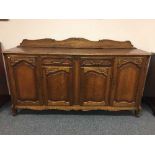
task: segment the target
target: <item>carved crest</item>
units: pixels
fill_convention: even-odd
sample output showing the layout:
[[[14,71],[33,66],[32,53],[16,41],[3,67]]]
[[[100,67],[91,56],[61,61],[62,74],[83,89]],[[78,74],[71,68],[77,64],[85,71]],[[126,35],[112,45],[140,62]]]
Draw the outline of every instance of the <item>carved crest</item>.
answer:
[[[48,100],[48,105],[55,106],[69,106],[70,104],[70,102],[64,101],[56,101]]]
[[[129,102],[131,101],[113,101],[113,104],[116,105],[134,105],[137,104],[133,101]]]
[[[82,62],[82,66],[93,66],[91,65],[98,66],[108,66],[112,65],[112,61],[108,60],[100,59],[96,59],[98,60],[83,60]]]
[[[35,66],[35,62],[36,64],[35,60],[36,61],[34,57],[22,57],[18,56],[20,57],[16,56],[9,56],[8,59],[10,60],[10,64],[13,65],[14,65],[19,62],[22,62],[23,61],[28,63],[34,66]]]
[[[92,71],[103,74],[106,76],[108,76],[109,70],[109,68],[107,67],[84,67],[84,71],[85,73],[88,72]]]
[[[69,72],[70,70],[70,68],[68,67],[44,67],[46,75],[56,72],[61,71]]]
[[[130,41],[122,41],[106,40],[92,41],[82,38],[70,38],[65,40],[59,41],[52,39],[48,39],[30,40],[24,39],[20,45],[19,47],[43,47],[60,48],[95,48],[99,49],[106,48],[127,48],[132,49],[134,48]]]
[[[83,105],[88,106],[101,106],[106,105],[105,101],[98,102],[94,101],[96,102],[92,101],[86,101],[88,102],[83,102]]]
[[[121,57],[123,58],[119,58],[118,61],[118,65],[119,67],[124,64],[129,63],[130,63],[130,62],[135,64],[139,66],[140,67],[141,67],[143,60],[143,58],[141,57]]]
[[[30,103],[35,104],[39,104],[39,100],[31,101],[33,100],[25,100],[27,101],[23,100],[17,99],[18,104],[29,104]]]
[[[56,58],[43,58],[42,63],[46,65],[71,65],[72,64],[72,60],[70,59],[65,58],[67,59],[64,58],[58,58],[60,59]]]

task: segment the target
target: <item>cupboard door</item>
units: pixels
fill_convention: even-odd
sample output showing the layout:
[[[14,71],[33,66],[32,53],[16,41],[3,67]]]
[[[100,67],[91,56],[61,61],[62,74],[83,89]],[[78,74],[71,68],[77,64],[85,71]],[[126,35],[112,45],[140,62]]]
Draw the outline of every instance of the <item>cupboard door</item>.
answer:
[[[61,106],[70,105],[72,101],[72,68],[68,66],[44,66],[43,69],[43,78],[44,96],[46,98],[44,98],[46,105]]]
[[[111,73],[111,67],[82,67],[81,70],[81,89],[80,93],[81,103],[82,105],[89,106],[108,105],[109,103],[109,96]]]
[[[16,104],[35,104],[33,105],[39,104],[41,103],[40,94],[39,79],[38,81],[39,74],[37,66],[36,57],[13,56],[9,56],[8,58],[10,71],[11,83],[11,87],[15,97],[15,99],[14,99]]]
[[[114,81],[114,96],[113,105],[116,106],[135,106],[136,104],[137,99],[138,95],[138,90],[140,86],[139,84],[141,76],[141,71],[143,60],[143,58],[141,57],[121,57],[117,58],[116,76],[115,80]]]

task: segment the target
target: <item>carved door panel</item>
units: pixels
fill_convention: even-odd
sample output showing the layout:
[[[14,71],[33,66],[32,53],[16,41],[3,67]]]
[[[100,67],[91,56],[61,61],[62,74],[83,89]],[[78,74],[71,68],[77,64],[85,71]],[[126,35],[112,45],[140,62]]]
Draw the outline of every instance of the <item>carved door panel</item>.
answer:
[[[44,100],[46,105],[61,106],[70,105],[72,102],[72,68],[69,66],[43,66],[43,78],[44,96],[45,97]]]
[[[81,89],[80,93],[81,103],[82,105],[91,106],[108,105],[109,103],[109,92],[110,88],[111,74],[111,67],[82,67],[81,70]]]
[[[12,93],[14,94],[15,98],[15,100],[14,98],[16,104],[35,104],[33,105],[41,104],[41,100],[40,89],[39,79],[36,77],[39,77],[39,72],[37,66],[37,61],[36,57],[31,57],[25,56],[27,57],[21,56],[8,56],[9,68],[10,68],[11,86]]]
[[[140,86],[141,71],[143,64],[143,58],[141,57],[119,57],[118,59],[117,57],[116,68],[116,77],[114,80],[114,98],[112,102],[113,105],[116,106],[135,106],[137,101],[138,93]]]

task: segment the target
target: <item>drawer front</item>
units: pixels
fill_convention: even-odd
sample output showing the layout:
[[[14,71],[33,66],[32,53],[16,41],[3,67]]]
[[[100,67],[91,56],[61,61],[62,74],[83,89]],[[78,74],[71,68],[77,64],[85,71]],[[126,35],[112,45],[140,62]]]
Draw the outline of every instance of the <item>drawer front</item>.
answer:
[[[73,64],[72,59],[73,61],[72,57],[42,57],[42,65],[48,65],[63,66],[71,66]]]
[[[108,66],[106,67],[111,66],[112,66],[114,61],[114,58],[112,57],[82,57],[81,60],[81,66]]]
[[[16,65],[18,63],[23,62],[28,63],[34,65],[36,64],[36,58],[38,57],[33,56],[29,56],[25,55],[27,56],[12,55],[8,55],[7,57],[8,57],[9,62],[11,65],[12,66]]]

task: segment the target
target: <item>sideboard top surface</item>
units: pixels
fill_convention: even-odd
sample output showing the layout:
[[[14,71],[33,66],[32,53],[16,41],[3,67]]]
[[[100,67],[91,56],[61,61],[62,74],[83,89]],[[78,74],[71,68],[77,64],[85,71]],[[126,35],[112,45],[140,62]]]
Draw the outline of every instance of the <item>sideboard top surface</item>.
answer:
[[[33,54],[38,55],[36,54],[51,55],[100,55],[98,56],[105,55],[151,55],[151,53],[147,52],[137,49],[132,45],[130,41],[122,41],[106,40],[92,41],[82,38],[70,38],[65,40],[59,41],[52,39],[48,39],[30,40],[24,39],[21,44],[17,47],[7,50],[2,53],[7,54],[7,53],[12,54]]]
[[[43,48],[21,47],[16,47],[18,48],[13,48],[5,51],[2,53],[7,54],[27,54],[34,55],[32,54],[39,55],[37,54],[46,55],[87,55],[100,55],[98,56],[107,55],[149,55],[152,53],[147,52],[137,49],[76,49],[58,48]]]

